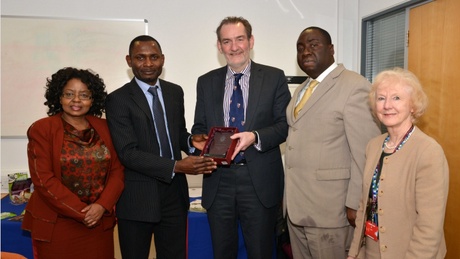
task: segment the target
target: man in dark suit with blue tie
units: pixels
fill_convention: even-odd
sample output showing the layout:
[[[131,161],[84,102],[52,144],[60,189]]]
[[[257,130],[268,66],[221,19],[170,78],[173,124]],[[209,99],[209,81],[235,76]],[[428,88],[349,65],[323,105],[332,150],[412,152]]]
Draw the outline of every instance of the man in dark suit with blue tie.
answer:
[[[279,69],[255,63],[250,58],[250,52],[254,43],[251,26],[247,20],[241,17],[226,17],[217,28],[217,45],[227,62],[227,66],[213,70],[198,78],[197,86],[197,99],[194,124],[192,131],[195,139],[199,139],[200,134],[207,134],[213,126],[237,126],[240,132],[231,137],[238,140],[231,165],[218,167],[213,173],[204,175],[203,184],[202,204],[207,210],[213,246],[214,258],[223,259],[227,258],[236,259],[238,249],[238,221],[241,225],[248,256],[252,259],[263,259],[272,258],[275,224],[283,193],[284,177],[282,160],[279,145],[284,142],[287,136],[286,108],[290,100],[290,94],[284,72]]]
[[[188,187],[185,174],[211,173],[216,167],[213,159],[196,156],[181,157],[181,150],[187,153],[191,150],[190,142],[197,148],[204,148],[204,139],[200,142],[191,140],[185,124],[183,91],[181,86],[159,79],[165,58],[158,42],[150,36],[142,35],[132,40],[126,60],[135,77],[132,81],[111,93],[107,99],[106,115],[113,141],[119,157],[125,168],[125,188],[116,206],[120,246],[123,259],[148,259],[152,235],[154,233],[157,258],[175,259],[186,258],[186,235],[187,213],[189,205]]]

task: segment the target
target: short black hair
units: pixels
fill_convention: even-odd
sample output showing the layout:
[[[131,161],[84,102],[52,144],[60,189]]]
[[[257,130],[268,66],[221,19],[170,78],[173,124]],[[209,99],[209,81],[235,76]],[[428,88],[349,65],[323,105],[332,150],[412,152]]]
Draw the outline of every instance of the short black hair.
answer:
[[[314,26],[310,26],[302,31],[301,34],[307,30],[315,30],[319,31],[321,35],[325,38],[327,44],[331,45],[332,43],[331,37],[329,33],[325,30],[319,27]]]
[[[155,42],[158,46],[160,51],[160,53],[162,53],[162,49],[161,46],[158,41],[154,38],[148,35],[141,35],[139,36],[138,36],[132,40],[129,46],[129,54],[131,57],[132,50],[134,47],[135,42],[146,42],[151,41]]]

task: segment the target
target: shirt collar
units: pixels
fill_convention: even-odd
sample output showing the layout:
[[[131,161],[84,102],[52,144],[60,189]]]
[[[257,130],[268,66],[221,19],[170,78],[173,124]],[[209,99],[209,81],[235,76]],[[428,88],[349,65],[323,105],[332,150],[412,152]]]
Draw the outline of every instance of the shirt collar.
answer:
[[[316,79],[320,84],[324,79],[324,78],[338,66],[336,63],[334,63],[330,66],[317,77]]]
[[[249,62],[247,66],[239,73],[241,73],[245,75],[249,75],[249,74],[251,67],[251,63],[252,63],[250,59]],[[227,72],[226,77],[228,78],[233,77],[236,72],[231,69],[230,66],[227,66]]]
[[[149,88],[152,87],[152,86],[140,80],[135,77],[135,80],[136,82],[144,93],[144,95],[147,91],[148,93]],[[161,87],[159,79],[158,78],[155,84],[161,91]]]

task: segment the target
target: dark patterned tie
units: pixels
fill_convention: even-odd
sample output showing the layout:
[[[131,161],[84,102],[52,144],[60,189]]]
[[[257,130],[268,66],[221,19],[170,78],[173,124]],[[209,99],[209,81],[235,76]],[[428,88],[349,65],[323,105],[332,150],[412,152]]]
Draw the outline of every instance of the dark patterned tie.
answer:
[[[235,76],[234,81],[233,91],[230,104],[229,119],[229,126],[236,127],[237,127],[240,132],[244,132],[244,108],[245,110],[242,90],[239,81],[241,78],[243,74],[242,73],[238,73],[233,75]]]
[[[158,86],[154,86],[156,87],[150,87],[148,91],[153,95],[153,102],[152,106],[153,110],[154,118],[155,125],[158,133],[158,138],[162,154],[162,157],[167,158],[172,158],[172,156],[168,137],[165,123],[164,116],[163,108],[162,108],[160,100],[159,101],[157,90]]]
[[[233,91],[230,104],[229,119],[229,126],[238,128],[239,132],[244,132],[244,126],[245,122],[244,117],[244,101],[241,86],[239,81],[243,75],[242,73],[235,73],[234,76],[234,84]],[[240,152],[234,159],[234,163],[241,163],[244,158],[244,152]]]

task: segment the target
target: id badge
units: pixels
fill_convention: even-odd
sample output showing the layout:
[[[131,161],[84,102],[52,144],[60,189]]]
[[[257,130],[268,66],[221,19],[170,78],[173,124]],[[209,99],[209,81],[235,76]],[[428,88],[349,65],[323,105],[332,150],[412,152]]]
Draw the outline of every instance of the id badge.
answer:
[[[369,219],[367,222],[366,220],[365,231],[365,235],[375,241],[378,241],[378,226],[370,221]]]

